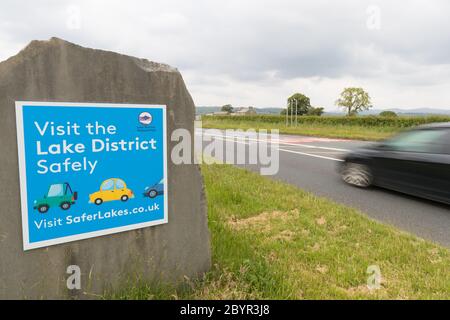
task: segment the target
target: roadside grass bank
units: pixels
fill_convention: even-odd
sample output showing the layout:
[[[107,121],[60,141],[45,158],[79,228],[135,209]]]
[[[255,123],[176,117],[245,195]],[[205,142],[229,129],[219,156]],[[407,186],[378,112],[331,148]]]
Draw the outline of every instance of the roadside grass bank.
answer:
[[[211,231],[213,268],[200,280],[183,279],[181,286],[173,287],[165,285],[137,283],[110,297],[120,299],[450,299],[450,250],[369,219],[358,211],[315,196],[290,185],[274,181],[251,172],[228,165],[202,165],[202,171],[205,181],[208,200],[209,227]],[[378,266],[381,272],[381,288],[370,290],[367,285],[369,266]]]
[[[370,141],[377,141],[385,139],[401,131],[401,129],[389,127],[385,128],[373,127],[349,126],[342,125],[300,124],[296,127],[287,127],[284,125],[278,125],[267,123],[243,122],[230,122],[222,120],[208,120],[203,120],[203,128],[208,129],[239,129],[246,130],[250,129],[261,130],[265,129],[266,130],[278,129],[281,134],[286,134],[310,136],[329,138],[337,138]]]
[[[286,126],[286,120],[284,116],[268,115],[257,115],[253,116],[202,116],[202,124],[204,128],[231,129],[241,129],[245,130],[252,129],[279,129],[280,133],[302,135],[309,135],[322,137],[351,139],[362,140],[383,140],[399,132],[408,128],[423,124],[438,122],[445,122],[450,121],[450,117],[442,116],[418,117],[404,117],[390,118],[373,116],[351,117],[326,117],[298,116],[298,126]]]

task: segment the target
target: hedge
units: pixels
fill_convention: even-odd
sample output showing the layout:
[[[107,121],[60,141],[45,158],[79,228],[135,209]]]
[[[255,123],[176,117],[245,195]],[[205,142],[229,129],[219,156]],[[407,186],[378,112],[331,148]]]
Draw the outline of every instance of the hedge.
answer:
[[[337,116],[298,116],[298,124],[317,124],[332,125],[336,126],[340,125],[370,127],[395,127],[406,128],[424,124],[440,122],[450,122],[450,116],[428,116],[398,117],[395,118],[391,117],[369,116],[346,117]],[[249,115],[247,116],[203,116],[204,119],[215,121],[242,122],[255,122],[275,124],[285,124],[286,118],[285,116],[275,115]]]

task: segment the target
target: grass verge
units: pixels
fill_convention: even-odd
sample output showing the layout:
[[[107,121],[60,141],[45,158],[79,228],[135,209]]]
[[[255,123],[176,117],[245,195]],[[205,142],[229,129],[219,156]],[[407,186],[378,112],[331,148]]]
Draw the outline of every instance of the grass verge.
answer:
[[[245,170],[226,165],[202,166],[208,200],[209,224],[212,240],[213,268],[203,279],[195,281],[187,279],[176,288],[160,285],[136,284],[117,294],[113,298],[132,299],[378,299],[450,299],[450,251],[444,248],[369,219],[358,211],[318,197],[287,184],[276,182]],[[381,288],[377,290],[369,290],[367,286],[367,268],[374,265],[380,268],[382,277]]]
[[[205,117],[202,124],[204,128],[227,129],[244,129],[242,130],[255,129],[257,130],[262,129],[277,129],[284,134],[289,134],[324,137],[363,140],[369,140],[378,141],[388,138],[404,129],[405,128],[385,126],[387,127],[378,127],[350,125],[336,125],[313,123],[302,123],[295,127],[287,126],[284,124],[271,123],[248,121],[230,121],[226,119],[218,119]]]

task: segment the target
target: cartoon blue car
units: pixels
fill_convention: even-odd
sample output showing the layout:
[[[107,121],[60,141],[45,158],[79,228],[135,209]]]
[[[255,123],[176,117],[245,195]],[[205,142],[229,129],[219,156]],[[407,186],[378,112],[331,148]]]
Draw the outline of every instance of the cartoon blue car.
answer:
[[[145,188],[144,195],[144,197],[154,198],[160,195],[163,195],[164,193],[164,179],[161,179],[158,183],[151,186]]]

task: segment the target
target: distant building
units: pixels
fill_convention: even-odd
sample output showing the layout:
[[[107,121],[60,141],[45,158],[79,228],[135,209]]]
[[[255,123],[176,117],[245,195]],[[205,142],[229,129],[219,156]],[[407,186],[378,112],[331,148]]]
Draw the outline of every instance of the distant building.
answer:
[[[242,108],[237,108],[235,111],[235,115],[256,115],[257,113],[255,108],[253,107],[240,107]]]

